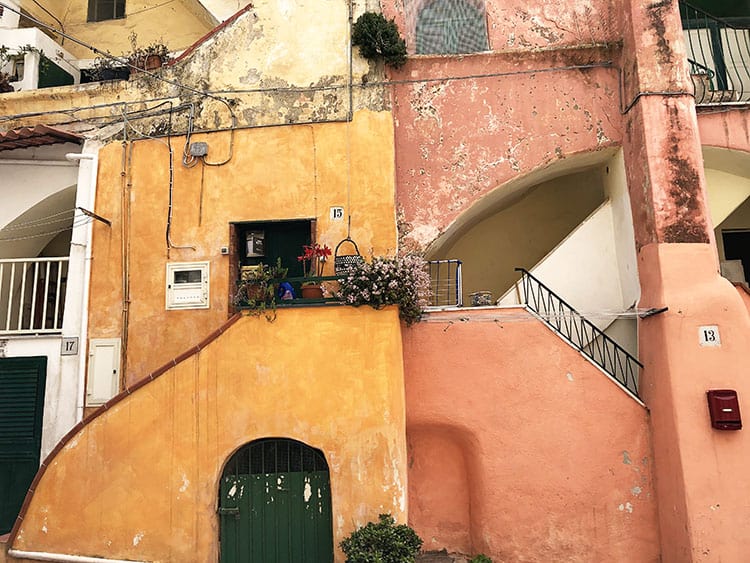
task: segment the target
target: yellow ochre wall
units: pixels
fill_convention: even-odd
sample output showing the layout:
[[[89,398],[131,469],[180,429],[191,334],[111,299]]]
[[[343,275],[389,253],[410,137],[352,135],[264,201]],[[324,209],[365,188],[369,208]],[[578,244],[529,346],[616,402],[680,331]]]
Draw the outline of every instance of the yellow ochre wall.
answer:
[[[126,1],[126,17],[96,22],[88,22],[88,0],[51,0],[45,3],[45,9],[55,15],[57,21],[31,0],[24,0],[20,5],[35,18],[57,29],[62,25],[64,32],[83,42],[118,56],[131,50],[129,35],[135,30],[137,34],[137,44],[142,47],[156,40],[163,42],[172,51],[183,50],[207,33],[218,23],[196,0],[180,0],[169,2],[154,0]],[[55,39],[73,55],[83,59],[90,59],[96,56],[92,51],[78,44],[55,35]]]
[[[98,222],[94,227],[89,338],[121,338],[123,321],[122,239],[123,184],[130,186],[130,227],[124,246],[129,248],[130,295],[125,383],[129,385],[188,349],[192,337],[207,335],[221,325],[228,317],[230,288],[234,288],[235,279],[229,279],[230,257],[220,253],[221,246],[229,246],[229,222],[306,218],[317,219],[317,241],[333,248],[346,235],[347,221],[330,221],[330,206],[341,206],[352,215],[351,233],[363,254],[383,254],[396,252],[392,118],[389,112],[359,111],[351,124],[335,123],[237,130],[234,135],[233,157],[227,165],[186,168],[180,163],[185,137],[171,139],[174,156],[173,216],[171,238],[175,245],[196,247],[192,249],[171,249],[167,258],[165,235],[169,198],[169,151],[165,140],[144,140],[133,143],[132,161],[123,167],[122,143],[111,143],[100,152],[96,213],[114,221],[111,228]],[[167,262],[210,261],[210,306],[209,310],[165,311],[165,279]],[[194,135],[191,140],[209,142],[208,162],[219,162],[228,155],[230,132]],[[325,274],[332,273],[332,261],[327,264]]]
[[[406,450],[401,330],[396,307],[381,310],[336,306],[282,310],[273,324],[259,317],[244,316],[204,349],[131,394],[80,430],[51,461],[35,492],[12,547],[16,550],[97,556],[144,561],[205,562],[217,561],[219,531],[216,510],[220,475],[225,461],[243,444],[262,437],[289,437],[323,450],[330,468],[335,546],[356,527],[388,511],[403,523],[406,518]],[[336,561],[344,561],[343,553],[336,547]]]

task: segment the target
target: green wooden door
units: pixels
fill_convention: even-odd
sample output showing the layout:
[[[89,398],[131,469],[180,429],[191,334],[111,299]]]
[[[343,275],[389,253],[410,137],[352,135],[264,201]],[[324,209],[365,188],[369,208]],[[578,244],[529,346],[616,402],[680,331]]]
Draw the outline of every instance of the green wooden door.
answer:
[[[38,469],[41,444],[42,421],[46,372],[46,357],[27,357],[25,358],[0,358],[0,535],[10,531],[21,507],[26,493]]]
[[[246,445],[235,454],[226,466],[220,485],[220,546],[222,563],[329,563],[333,561],[332,520],[329,472],[323,453],[294,440],[282,439],[264,439]]]

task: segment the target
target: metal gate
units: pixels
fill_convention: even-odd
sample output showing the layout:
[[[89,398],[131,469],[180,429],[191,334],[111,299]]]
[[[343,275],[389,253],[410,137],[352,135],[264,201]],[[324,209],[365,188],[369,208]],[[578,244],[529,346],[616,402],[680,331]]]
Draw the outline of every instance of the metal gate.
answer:
[[[225,467],[220,484],[219,501],[220,527],[220,562],[225,563],[329,563],[333,561],[332,514],[328,465],[322,452],[297,441],[288,439],[260,439],[244,446],[234,454]]]
[[[0,358],[0,535],[10,531],[21,507],[27,491],[39,467],[46,372],[46,357],[23,357],[21,358]]]

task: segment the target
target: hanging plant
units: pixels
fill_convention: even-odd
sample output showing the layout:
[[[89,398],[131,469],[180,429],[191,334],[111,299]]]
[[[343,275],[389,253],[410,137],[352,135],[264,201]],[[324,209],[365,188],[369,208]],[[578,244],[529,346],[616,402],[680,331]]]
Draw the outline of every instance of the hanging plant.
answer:
[[[386,65],[396,68],[403,66],[407,59],[407,54],[405,41],[400,35],[397,25],[393,19],[387,20],[382,14],[373,12],[366,12],[359,17],[352,27],[352,45],[360,47],[360,54],[367,59],[382,57]]]

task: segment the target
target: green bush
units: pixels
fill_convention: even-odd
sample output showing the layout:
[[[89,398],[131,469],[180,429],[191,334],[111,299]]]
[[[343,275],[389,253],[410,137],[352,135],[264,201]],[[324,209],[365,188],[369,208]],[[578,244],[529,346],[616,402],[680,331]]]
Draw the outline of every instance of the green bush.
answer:
[[[472,558],[469,563],[493,563],[492,559],[483,554],[479,554]]]
[[[411,527],[403,524],[397,526],[393,517],[389,514],[381,514],[377,523],[371,522],[353,532],[339,544],[347,557],[347,563],[413,563],[422,545],[422,541]]]
[[[407,54],[405,42],[399,33],[397,25],[393,19],[388,20],[381,14],[373,12],[366,12],[359,17],[353,26],[352,33],[352,45],[360,47],[360,52],[362,56],[368,59],[383,57],[385,64],[395,68],[401,67],[407,60]]]

